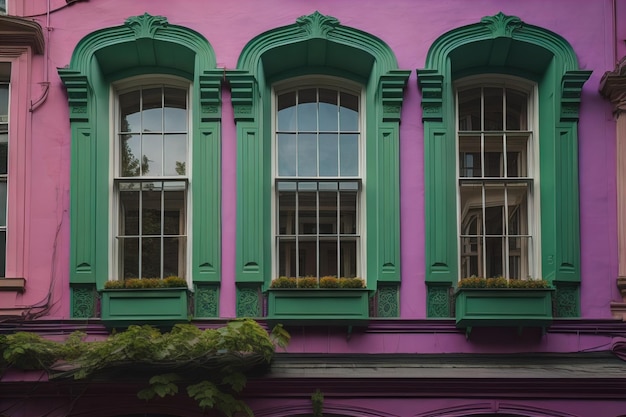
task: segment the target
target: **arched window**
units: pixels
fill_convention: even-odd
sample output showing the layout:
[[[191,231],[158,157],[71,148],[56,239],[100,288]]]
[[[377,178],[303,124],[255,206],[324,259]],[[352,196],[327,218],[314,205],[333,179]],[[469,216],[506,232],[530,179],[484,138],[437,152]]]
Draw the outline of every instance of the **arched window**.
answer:
[[[240,55],[237,70],[226,72],[231,86],[238,137],[237,260],[238,316],[260,316],[262,311],[258,293],[266,289],[279,274],[321,277],[326,274],[367,277],[367,290],[392,291],[397,298],[400,278],[399,217],[399,121],[403,91],[409,72],[397,70],[397,62],[390,48],[376,37],[352,28],[342,26],[337,19],[317,13],[297,19],[296,24],[270,30],[251,40]],[[295,165],[281,167],[281,159],[297,158]],[[397,304],[385,311],[392,316],[400,315]],[[282,121],[290,118],[296,125],[282,127]],[[342,125],[342,117],[352,120],[352,126]],[[332,319],[334,314],[321,312],[324,318]],[[290,141],[299,146],[294,154]],[[271,169],[276,159],[278,171]],[[312,305],[311,311],[324,310]],[[339,85],[329,80],[342,80]]]
[[[482,18],[479,23],[455,29],[440,36],[429,49],[424,70],[418,70],[418,82],[421,89],[425,140],[426,279],[428,287],[428,317],[446,317],[450,315],[450,290],[461,276],[473,275],[544,279],[557,288],[556,296],[557,316],[566,317],[579,315],[580,258],[577,138],[578,111],[582,87],[591,72],[579,70],[575,53],[569,44],[557,34],[522,22],[519,18],[500,14]],[[497,85],[502,79],[521,80],[510,87]],[[476,85],[463,84],[467,77],[475,77]]]

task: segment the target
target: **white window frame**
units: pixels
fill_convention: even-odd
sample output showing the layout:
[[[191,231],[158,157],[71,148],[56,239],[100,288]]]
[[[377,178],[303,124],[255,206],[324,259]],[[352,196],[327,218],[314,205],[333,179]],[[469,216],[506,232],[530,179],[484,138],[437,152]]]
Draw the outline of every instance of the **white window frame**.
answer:
[[[357,96],[359,101],[359,144],[358,169],[359,175],[355,177],[316,177],[324,181],[352,181],[358,181],[360,185],[357,196],[357,227],[359,231],[356,249],[357,260],[356,265],[356,276],[367,282],[366,249],[367,230],[366,225],[367,216],[366,209],[366,169],[365,165],[366,155],[366,130],[365,87],[355,82],[338,77],[317,75],[296,77],[272,85],[271,112],[271,132],[272,136],[271,145],[271,171],[272,175],[271,188],[271,230],[272,242],[271,246],[272,258],[272,277],[278,277],[279,269],[279,257],[277,245],[277,196],[276,184],[279,179],[278,172],[278,158],[276,142],[277,122],[277,107],[279,95],[290,91],[309,88],[326,88],[346,92]],[[289,180],[297,180],[299,177],[284,177]],[[302,177],[302,179],[311,180],[315,177]]]
[[[119,280],[124,279],[120,272],[120,246],[117,237],[120,225],[119,214],[119,192],[117,188],[117,181],[127,179],[118,175],[120,168],[118,155],[120,151],[118,134],[120,129],[119,124],[119,95],[142,88],[159,87],[171,87],[185,89],[187,93],[187,150],[186,173],[185,177],[157,176],[151,176],[137,177],[137,183],[148,180],[161,181],[186,181],[186,196],[184,209],[186,240],[184,267],[186,282],[191,283],[192,229],[192,199],[191,156],[193,152],[192,123],[193,84],[187,80],[179,77],[163,75],[140,75],[142,76],[131,77],[112,84],[110,90],[110,128],[111,136],[109,153],[110,157],[109,176],[109,222],[110,228],[109,233],[110,241],[109,272],[109,280]],[[130,180],[135,177],[126,177]]]
[[[538,88],[537,84],[515,76],[506,76],[498,74],[489,74],[466,77],[454,82],[455,108],[455,148],[457,223],[456,227],[458,251],[457,257],[459,262],[458,279],[466,278],[463,274],[461,259],[463,252],[463,247],[461,218],[462,212],[460,178],[461,180],[460,163],[459,128],[459,91],[474,88],[508,88],[523,92],[528,95],[527,121],[530,134],[527,149],[527,177],[532,178],[529,187],[527,207],[528,211],[527,216],[528,220],[527,229],[530,236],[526,269],[527,273],[522,279],[542,278],[541,261],[541,228],[540,205],[540,174],[539,141]],[[508,269],[503,265],[505,276],[509,273]],[[485,130],[480,130],[475,133],[480,135],[484,134]],[[501,132],[516,132],[506,130],[506,125]],[[481,107],[481,118],[485,116]]]

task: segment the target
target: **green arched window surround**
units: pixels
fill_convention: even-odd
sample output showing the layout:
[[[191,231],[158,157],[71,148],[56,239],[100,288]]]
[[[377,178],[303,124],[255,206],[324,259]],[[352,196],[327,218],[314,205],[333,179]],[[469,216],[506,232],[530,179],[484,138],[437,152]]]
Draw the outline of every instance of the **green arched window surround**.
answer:
[[[575,316],[579,314],[578,292],[580,280],[580,259],[577,133],[581,89],[592,72],[579,69],[576,55],[568,42],[558,35],[542,28],[526,24],[518,18],[501,14],[485,17],[479,23],[458,28],[444,34],[435,41],[428,52],[425,68],[418,71],[418,85],[421,90],[425,141],[426,282],[428,287],[428,317],[449,317],[449,290],[458,280],[458,253],[456,207],[456,179],[454,81],[468,75],[496,73],[514,75],[536,82],[538,86],[539,152],[541,215],[541,264],[542,278],[551,282],[557,289],[556,303],[559,316]]]
[[[271,87],[274,82],[302,75],[329,75],[348,79],[363,85],[365,97],[365,173],[367,216],[366,224],[367,244],[366,248],[368,288],[375,289],[379,283],[400,283],[399,213],[399,122],[404,88],[410,72],[398,70],[396,58],[388,46],[379,39],[367,33],[341,25],[337,19],[317,12],[297,19],[295,24],[270,30],[251,40],[243,49],[236,70],[226,73],[231,86],[238,140],[238,190],[236,280],[243,295],[250,288],[265,288],[271,280],[272,233],[271,228]],[[258,315],[261,311],[258,304],[246,309],[240,307],[244,304],[242,295],[239,300],[238,314]]]
[[[110,276],[109,265],[111,232],[109,223],[110,171],[110,142],[113,136],[110,131],[110,89],[113,82],[133,76],[160,74],[173,75],[187,79],[191,83],[190,92],[192,112],[190,138],[193,184],[192,214],[193,218],[191,249],[191,277],[196,285],[203,282],[218,282],[220,278],[220,124],[221,112],[220,85],[223,74],[217,70],[214,52],[207,40],[195,31],[169,23],[165,17],[145,14],[127,19],[124,25],[102,29],[85,36],[75,48],[69,67],[57,70],[67,89],[72,140],[71,169],[71,255],[70,281],[79,288],[81,284],[95,285],[99,291]]]

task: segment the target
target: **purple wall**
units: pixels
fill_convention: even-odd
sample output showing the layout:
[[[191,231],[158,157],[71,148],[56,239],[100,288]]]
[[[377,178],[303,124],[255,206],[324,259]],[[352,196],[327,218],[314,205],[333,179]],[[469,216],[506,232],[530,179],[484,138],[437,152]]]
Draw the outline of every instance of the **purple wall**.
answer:
[[[431,1],[399,0],[384,2],[376,0],[311,1],[259,0],[159,2],[152,0],[116,0],[81,2],[65,7],[65,0],[51,0],[52,14],[46,16],[45,2],[27,2],[23,5],[8,3],[16,11],[33,16],[44,28],[49,20],[47,70],[44,75],[45,56],[34,56],[31,94],[33,101],[42,94],[39,82],[50,79],[51,87],[47,101],[32,114],[29,177],[18,185],[28,188],[26,248],[23,252],[28,289],[23,295],[0,293],[0,305],[12,307],[50,305],[48,319],[69,318],[68,258],[69,254],[69,224],[68,220],[70,137],[66,92],[55,69],[67,65],[77,44],[84,36],[98,29],[122,24],[127,17],[146,13],[165,16],[170,23],[194,29],[206,37],[216,52],[218,67],[235,69],[240,51],[250,39],[267,30],[294,23],[296,18],[316,11],[336,17],[344,25],[371,33],[386,42],[396,54],[400,69],[412,70],[405,95],[401,124],[401,265],[402,269],[401,318],[415,320],[426,319],[424,245],[423,125],[415,69],[423,68],[427,51],[436,38],[453,28],[478,22],[481,17],[501,12],[517,16],[526,23],[546,28],[564,37],[577,53],[581,69],[594,71],[583,91],[579,134],[580,146],[580,202],[582,258],[582,316],[586,319],[607,319],[611,317],[609,302],[620,298],[614,282],[617,276],[615,127],[610,105],[598,93],[599,80],[604,72],[614,67],[616,51],[619,56],[626,54],[622,41],[616,48],[615,35],[624,40],[626,32],[624,25],[614,28],[613,0],[531,0],[503,2],[499,0],[468,1],[464,0]],[[229,89],[223,87],[222,142],[223,190],[222,201],[222,278],[220,312],[224,318],[235,317],[235,283],[236,134]],[[433,337],[426,333],[427,343],[418,343],[427,351],[455,345],[458,335]],[[388,350],[390,346],[416,343],[397,335],[386,335],[377,349]],[[533,342],[533,349],[566,350],[569,342],[556,346],[546,337],[539,346]],[[626,17],[626,7],[621,3],[617,9],[622,17]],[[54,289],[48,301],[47,297],[50,286]]]

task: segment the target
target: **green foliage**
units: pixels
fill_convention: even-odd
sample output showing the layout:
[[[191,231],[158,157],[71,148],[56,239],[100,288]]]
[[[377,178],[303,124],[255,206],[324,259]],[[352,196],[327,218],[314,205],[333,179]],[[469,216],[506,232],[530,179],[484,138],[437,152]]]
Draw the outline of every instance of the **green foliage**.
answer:
[[[197,400],[201,408],[217,408],[228,416],[241,412],[253,415],[247,405],[233,396],[245,387],[247,373],[255,371],[272,360],[276,347],[285,347],[291,337],[280,325],[275,327],[270,334],[255,321],[250,319],[233,320],[222,328],[202,330],[191,324],[177,324],[170,332],[164,333],[150,326],[131,326],[125,331],[114,333],[104,341],[84,341],[85,333],[75,332],[63,342],[47,340],[36,334],[23,332],[0,336],[0,368],[14,367],[22,369],[38,369],[48,371],[51,378],[73,378],[78,380],[96,376],[105,376],[112,372],[123,370],[127,372],[139,371],[141,375],[150,374],[149,386],[138,392],[138,398],[148,400],[154,398],[175,395],[179,392],[179,385],[185,381],[188,395]],[[169,373],[161,373],[165,368]]]
[[[305,277],[301,278],[297,278],[297,284],[298,288],[316,288],[318,287],[318,283],[317,278],[313,277]]]
[[[319,284],[320,288],[339,288],[340,286],[339,280],[337,277],[331,276],[320,277],[320,282]]]
[[[316,391],[311,397],[313,412],[313,416],[316,417],[323,417],[323,410],[324,396],[322,392],[318,389]]]
[[[277,278],[272,281],[270,287],[273,288],[296,288],[297,286],[297,282],[296,278],[290,277],[286,277],[282,276],[282,277]]]
[[[549,288],[550,286],[548,282],[544,280],[539,280],[527,279],[529,280],[512,279],[508,280],[503,277],[488,278],[474,277],[468,277],[460,280],[458,284],[458,288],[533,288]]]
[[[187,283],[185,279],[177,276],[169,276],[163,279],[157,278],[130,278],[123,280],[106,281],[105,285],[105,289],[130,289],[153,288],[183,288],[187,287]]]
[[[342,288],[364,288],[365,284],[364,280],[360,278],[341,278],[339,281],[341,289]]]

